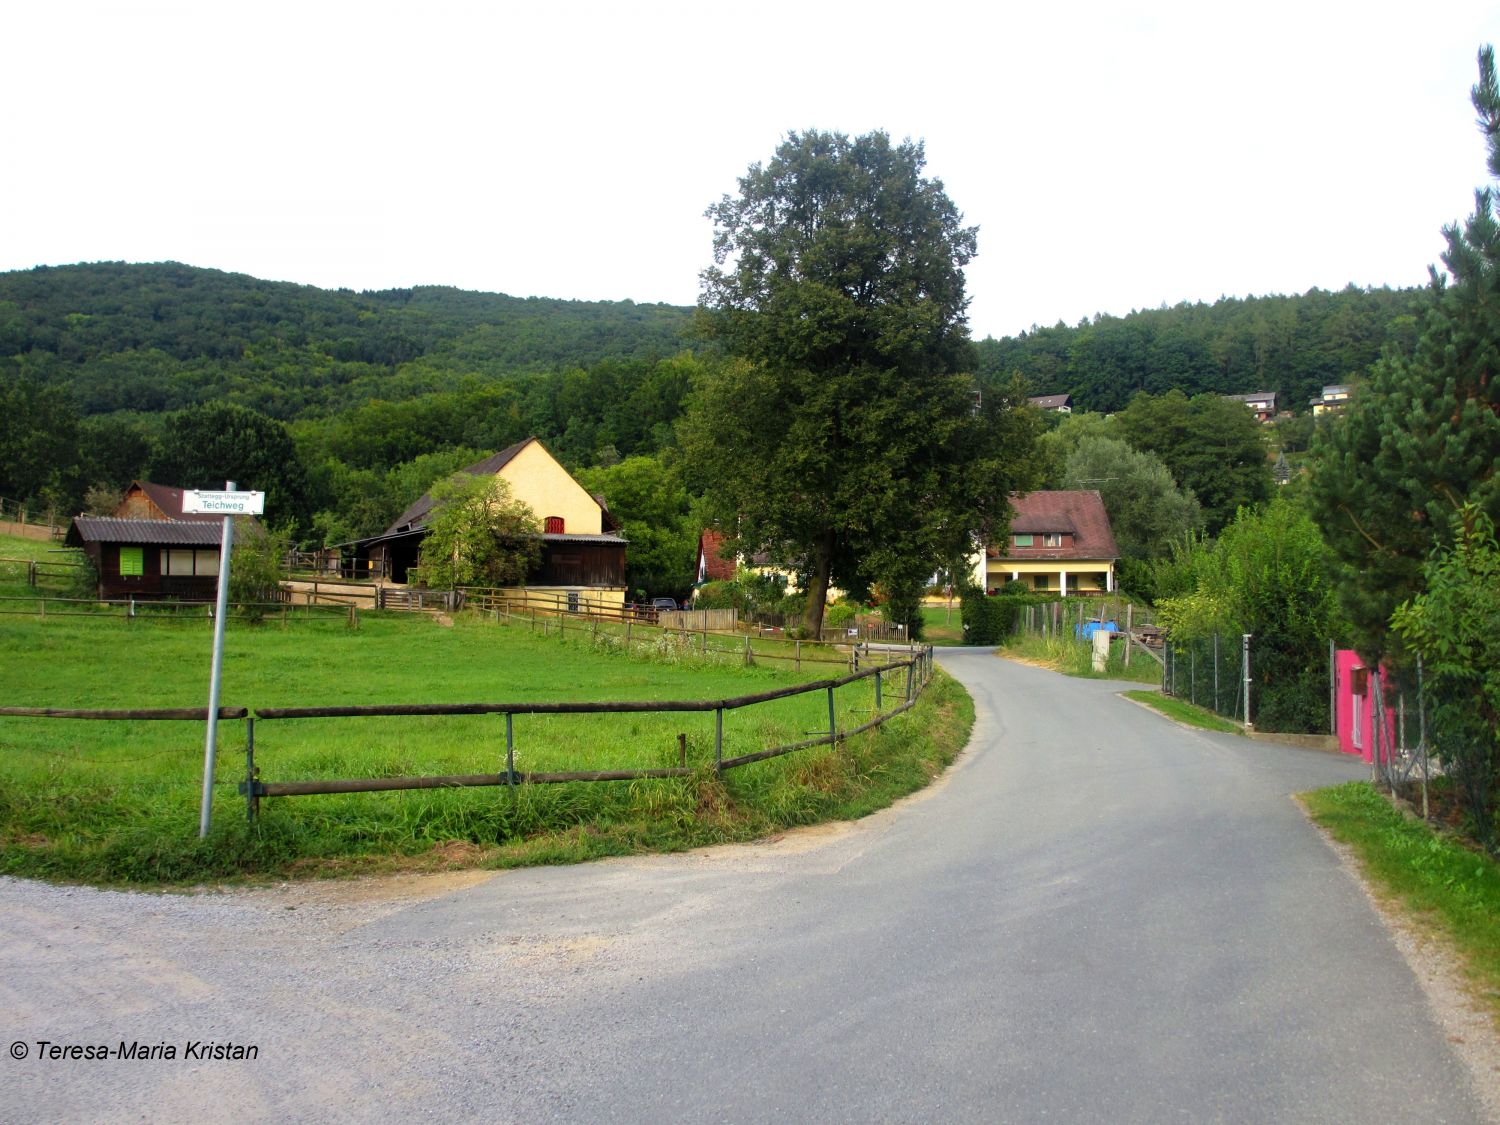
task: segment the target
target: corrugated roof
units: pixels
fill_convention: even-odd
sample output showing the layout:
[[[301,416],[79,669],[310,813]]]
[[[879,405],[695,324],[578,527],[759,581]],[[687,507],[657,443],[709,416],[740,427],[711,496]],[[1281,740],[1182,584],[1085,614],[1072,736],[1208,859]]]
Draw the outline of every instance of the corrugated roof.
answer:
[[[1010,501],[1014,514],[1011,524],[1011,532],[1030,533],[1060,532],[1074,534],[1073,546],[1069,548],[1020,549],[1014,556],[1003,551],[994,556],[1033,559],[1114,559],[1120,556],[1101,497],[1097,490],[1046,490],[1023,495],[1011,494]]]
[[[70,546],[81,546],[87,543],[116,543],[175,546],[217,546],[221,542],[222,530],[221,518],[211,523],[198,521],[129,519],[116,517],[76,516],[65,539]]]
[[[628,542],[623,536],[610,534],[566,533],[543,533],[540,538],[546,543],[561,543],[618,544],[622,545]]]
[[[1044,410],[1061,408],[1070,404],[1070,393],[1039,396],[1032,396],[1027,399],[1030,404]]]

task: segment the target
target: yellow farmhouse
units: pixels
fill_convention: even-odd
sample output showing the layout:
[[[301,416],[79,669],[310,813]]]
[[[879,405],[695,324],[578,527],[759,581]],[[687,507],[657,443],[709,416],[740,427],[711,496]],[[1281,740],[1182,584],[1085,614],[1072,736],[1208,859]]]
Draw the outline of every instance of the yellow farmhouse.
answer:
[[[535,438],[530,438],[462,470],[473,475],[493,475],[507,482],[513,498],[526,504],[542,524],[543,554],[523,590],[542,606],[564,606],[569,610],[622,605],[625,599],[624,567],[626,543],[603,499],[587,492]],[[356,554],[367,557],[371,571],[403,584],[417,563],[433,501],[429,493],[410,506],[384,533],[356,544]]]
[[[1010,581],[1020,581],[1034,591],[1053,592],[1062,596],[1103,594],[1114,591],[1115,567],[1119,554],[1105,508],[1097,490],[1054,490],[1011,495],[1010,501],[1014,513],[1005,545],[987,545],[972,558],[974,580],[987,592],[994,593]]]

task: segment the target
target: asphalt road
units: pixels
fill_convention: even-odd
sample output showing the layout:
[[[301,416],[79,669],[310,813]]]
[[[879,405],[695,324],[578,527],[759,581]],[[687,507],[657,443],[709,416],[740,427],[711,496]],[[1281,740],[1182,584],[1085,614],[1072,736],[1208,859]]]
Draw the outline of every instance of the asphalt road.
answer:
[[[28,1058],[0,1057],[0,1119],[18,1121],[260,1118],[628,1121],[1352,1121],[1476,1122],[1483,1113],[1409,969],[1360,891],[1288,794],[1361,775],[1360,766],[1336,756],[1185,730],[1113,695],[1121,685],[1072,680],[981,654],[949,653],[942,660],[974,693],[980,714],[969,752],[932,791],[867,820],[748,847],[485,876],[291,887],[209,896],[145,896],[0,880],[0,1032],[27,1046]],[[177,1059],[39,1059],[40,1041],[69,1046],[138,1042],[176,1047]],[[191,1042],[254,1045],[249,1061],[184,1058]]]

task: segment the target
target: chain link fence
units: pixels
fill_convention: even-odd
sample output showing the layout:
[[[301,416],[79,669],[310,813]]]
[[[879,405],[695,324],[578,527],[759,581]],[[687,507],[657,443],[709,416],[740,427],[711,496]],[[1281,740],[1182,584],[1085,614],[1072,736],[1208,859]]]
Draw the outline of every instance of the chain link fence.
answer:
[[[1304,644],[1294,645],[1273,635],[1217,634],[1190,640],[1170,639],[1164,647],[1163,689],[1166,694],[1198,704],[1229,720],[1280,733],[1335,734],[1334,695],[1334,649],[1331,645],[1312,654]]]

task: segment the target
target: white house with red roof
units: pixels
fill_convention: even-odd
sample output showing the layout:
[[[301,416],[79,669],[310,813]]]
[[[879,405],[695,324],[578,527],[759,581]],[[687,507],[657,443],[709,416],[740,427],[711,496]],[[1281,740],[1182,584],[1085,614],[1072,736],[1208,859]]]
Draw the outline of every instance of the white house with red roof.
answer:
[[[1021,581],[1033,591],[1072,595],[1101,595],[1113,591],[1119,551],[1098,490],[1052,490],[1010,495],[1013,516],[1005,543],[987,545],[973,557],[974,579],[986,592],[995,592],[1011,581]]]

